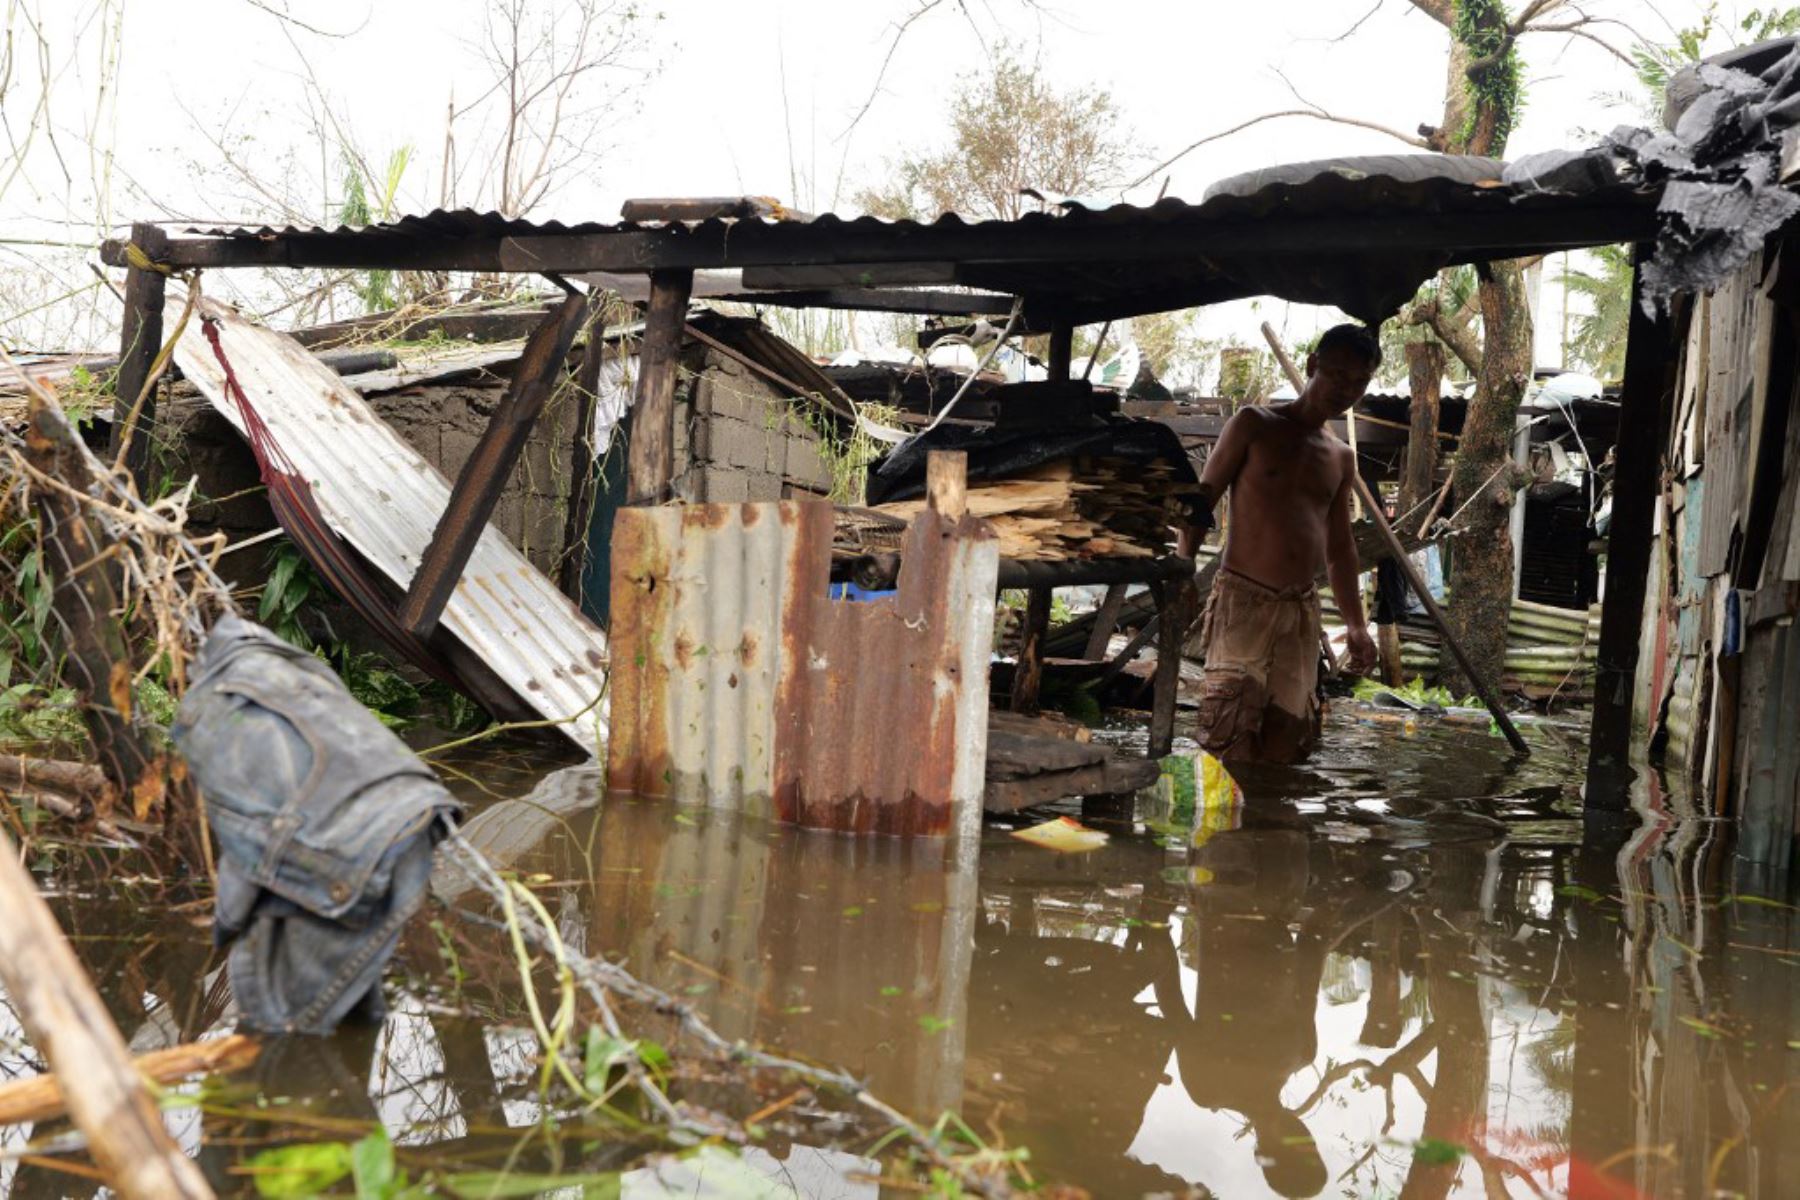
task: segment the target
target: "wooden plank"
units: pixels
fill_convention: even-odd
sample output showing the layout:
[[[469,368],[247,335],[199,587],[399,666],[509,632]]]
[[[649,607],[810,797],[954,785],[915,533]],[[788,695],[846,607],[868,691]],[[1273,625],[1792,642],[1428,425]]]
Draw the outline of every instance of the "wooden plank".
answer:
[[[1090,660],[1098,660],[1104,657],[1118,623],[1118,619],[1126,598],[1127,586],[1123,584],[1110,584],[1107,589],[1105,596],[1094,615],[1092,627],[1086,645],[1084,657]]]
[[[159,1085],[173,1084],[194,1076],[239,1071],[253,1064],[262,1047],[254,1038],[239,1033],[217,1039],[183,1044],[138,1055],[132,1064],[137,1074]],[[10,1080],[0,1085],[0,1126],[57,1120],[67,1112],[67,1096],[54,1073]]]
[[[627,499],[630,504],[653,504],[668,500],[674,474],[673,442],[674,400],[681,343],[693,278],[691,270],[652,272],[645,330],[639,353],[637,389],[629,451]]]
[[[496,407],[486,430],[463,468],[398,612],[398,623],[422,639],[430,638],[503,492],[534,425],[563,370],[564,361],[583,320],[586,299],[573,294],[533,332],[517,364],[507,392]]]
[[[990,725],[987,755],[987,772],[989,780],[1020,778],[1052,772],[1067,771],[1103,762],[1110,752],[1102,746],[1063,738],[1018,731],[1011,727]]]
[[[965,451],[932,450],[928,453],[926,488],[928,506],[950,521],[959,521],[968,510],[967,479],[967,455]]]
[[[1647,316],[1642,309],[1640,289],[1634,285],[1622,392],[1620,430],[1615,452],[1613,504],[1609,534],[1605,596],[1596,661],[1586,806],[1593,810],[1624,811],[1630,803],[1624,784],[1630,780],[1633,696],[1653,542],[1653,523],[1659,495],[1659,465],[1674,401],[1672,323],[1667,315]],[[1640,247],[1638,257],[1641,262],[1648,253]]]
[[[1045,637],[1048,631],[1053,591],[1048,587],[1032,587],[1027,591],[1027,606],[1024,613],[1022,639],[1009,702],[1012,712],[1034,713],[1038,710],[1042,676]]]
[[[144,393],[155,359],[162,346],[166,274],[156,269],[131,265],[126,278],[119,367],[115,380],[114,421],[112,431],[112,456],[118,459],[123,449],[123,464],[137,483],[141,494],[146,491],[151,437],[136,432],[153,428],[155,417],[154,396]],[[140,223],[132,226],[131,243],[156,263],[167,257],[169,240],[164,231],[154,224]]]
[[[73,1119],[84,1134],[107,1182],[126,1200],[196,1200],[214,1195],[196,1165],[183,1154],[163,1126],[160,1112],[137,1073],[124,1041],[21,861],[9,835],[0,830],[0,924],[0,979],[22,1026],[63,1087]]]

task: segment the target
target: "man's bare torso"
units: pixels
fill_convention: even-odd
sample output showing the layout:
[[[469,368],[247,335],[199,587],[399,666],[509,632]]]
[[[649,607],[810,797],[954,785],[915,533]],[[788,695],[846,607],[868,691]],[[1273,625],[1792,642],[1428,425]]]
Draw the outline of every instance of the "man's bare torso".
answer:
[[[1231,484],[1224,567],[1274,588],[1305,587],[1325,568],[1329,513],[1350,469],[1350,449],[1326,429],[1308,429],[1286,412],[1289,405],[1280,404],[1246,411],[1258,421],[1242,467]]]

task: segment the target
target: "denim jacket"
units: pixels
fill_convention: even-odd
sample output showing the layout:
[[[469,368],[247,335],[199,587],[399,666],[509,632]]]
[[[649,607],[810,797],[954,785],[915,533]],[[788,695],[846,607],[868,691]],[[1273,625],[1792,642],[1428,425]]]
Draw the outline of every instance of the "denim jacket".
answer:
[[[196,676],[178,711],[172,734],[203,796],[219,853],[214,938],[230,947],[227,964],[241,1020],[246,1029],[285,1033],[327,1033],[355,1009],[375,1018],[382,1014],[381,973],[429,881],[433,847],[461,811],[433,773],[350,694],[329,667],[251,622],[228,615],[214,627],[201,651]]]

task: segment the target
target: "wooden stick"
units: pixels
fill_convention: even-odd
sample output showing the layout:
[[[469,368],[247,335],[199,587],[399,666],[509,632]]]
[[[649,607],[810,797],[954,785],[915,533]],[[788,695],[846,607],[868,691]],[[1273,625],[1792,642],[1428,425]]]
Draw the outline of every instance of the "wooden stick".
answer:
[[[1476,670],[1450,628],[1447,618],[1426,585],[1358,471],[1353,470],[1351,479],[1357,494],[1363,498],[1369,517],[1405,576],[1409,585],[1422,602],[1444,642],[1513,749],[1521,755],[1530,755],[1529,747],[1500,703],[1490,684]],[[1291,361],[1283,352],[1278,357],[1297,390],[1303,386]],[[1272,329],[1265,322],[1264,331],[1272,346],[1278,345]]]
[[[27,1033],[62,1084],[72,1116],[111,1186],[124,1200],[197,1200],[214,1195],[199,1171],[171,1139],[117,1029],[23,865],[10,838],[0,830],[0,920],[0,977]]]
[[[107,798],[111,790],[105,774],[100,768],[91,764],[0,754],[0,788],[47,788],[92,802],[99,802]]]
[[[136,1058],[133,1065],[139,1075],[159,1085],[172,1084],[194,1076],[241,1070],[254,1062],[262,1047],[255,1039],[239,1034],[208,1041],[189,1043],[150,1052]],[[61,1083],[52,1073],[0,1083],[0,1126],[56,1120],[67,1112],[67,1101]]]
[[[675,417],[674,400],[686,314],[692,286],[692,271],[652,271],[645,329],[638,357],[637,391],[628,457],[628,502],[632,504],[659,504],[667,499],[674,479],[673,424]]]

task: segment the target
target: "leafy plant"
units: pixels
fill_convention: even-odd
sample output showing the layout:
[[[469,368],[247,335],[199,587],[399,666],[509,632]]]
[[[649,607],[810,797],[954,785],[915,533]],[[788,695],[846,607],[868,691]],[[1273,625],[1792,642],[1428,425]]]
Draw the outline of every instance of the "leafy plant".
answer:
[[[1472,696],[1458,698],[1446,688],[1439,686],[1427,686],[1421,675],[1399,686],[1390,686],[1369,678],[1359,679],[1353,689],[1354,698],[1368,702],[1383,694],[1394,695],[1420,706],[1434,706],[1442,708],[1480,706],[1479,698]]]
[[[1564,272],[1558,279],[1571,291],[1586,298],[1590,311],[1577,317],[1569,346],[1576,359],[1602,379],[1615,380],[1622,378],[1623,373],[1634,270],[1629,251],[1623,245],[1599,247],[1591,252],[1597,268],[1592,271],[1573,269]]]

